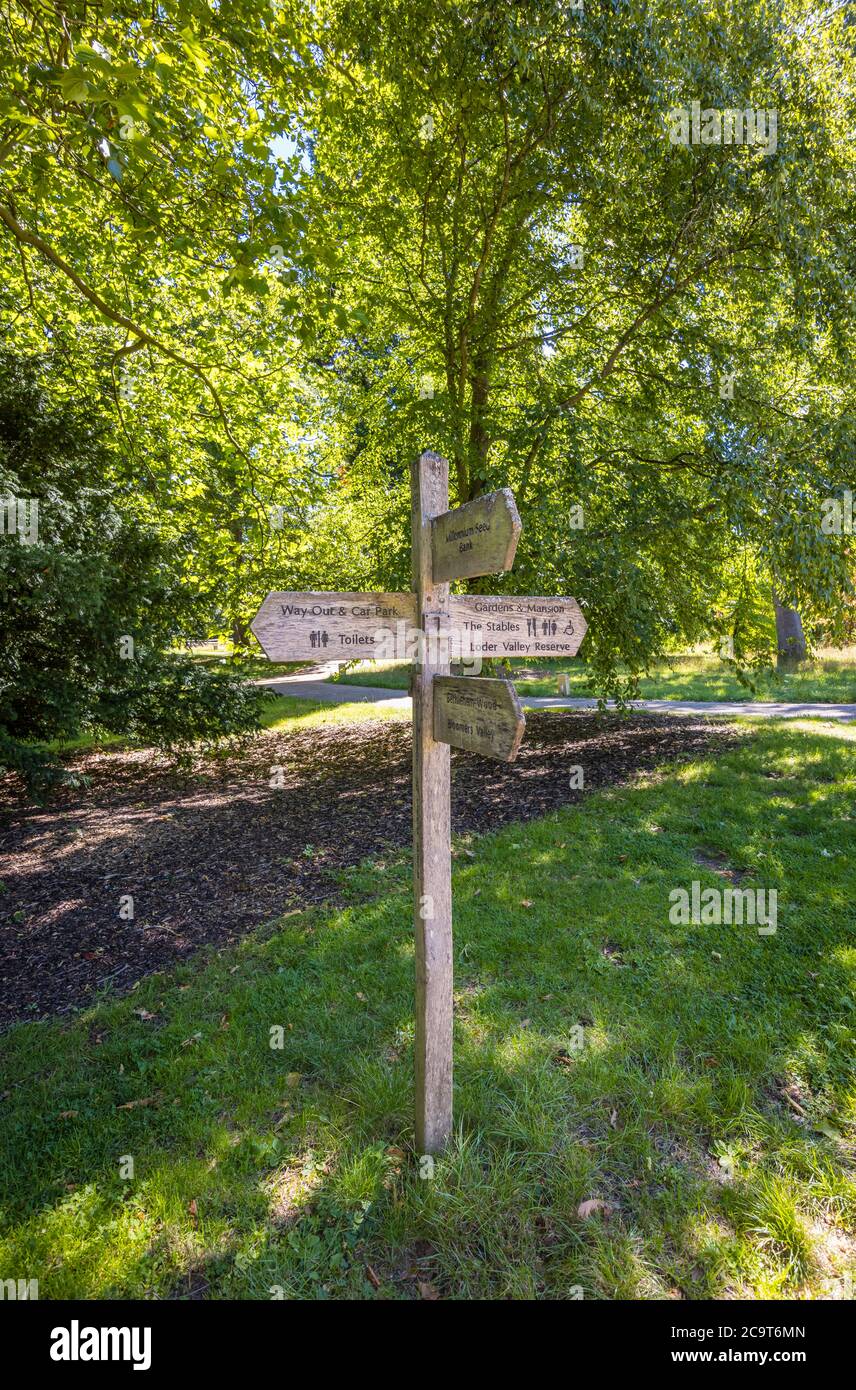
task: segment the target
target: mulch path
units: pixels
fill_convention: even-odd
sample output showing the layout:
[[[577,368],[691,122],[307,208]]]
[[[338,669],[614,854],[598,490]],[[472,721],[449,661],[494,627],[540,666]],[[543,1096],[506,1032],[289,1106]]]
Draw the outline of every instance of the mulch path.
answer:
[[[190,776],[180,777],[148,750],[76,756],[69,763],[90,780],[82,789],[64,788],[45,808],[15,800],[12,783],[0,784],[11,804],[0,823],[0,1027],[85,1006],[104,985],[125,993],[140,977],[189,956],[206,943],[224,944],[296,906],[337,898],[330,872],[410,842],[410,722],[378,722],[282,734],[267,730],[240,757],[201,760]],[[620,716],[552,711],[530,713],[519,758],[511,766],[453,750],[453,830],[481,832],[541,816],[599,787],[628,780],[637,771],[725,746],[741,736],[732,728],[686,717]],[[584,767],[585,792],[570,789],[569,767]],[[134,896],[134,920],[119,918],[122,895]]]

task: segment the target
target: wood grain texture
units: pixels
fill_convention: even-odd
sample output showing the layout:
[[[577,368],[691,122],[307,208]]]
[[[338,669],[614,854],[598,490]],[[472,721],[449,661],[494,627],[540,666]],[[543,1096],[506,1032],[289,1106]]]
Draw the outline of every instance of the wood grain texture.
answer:
[[[529,657],[574,656],[578,650],[588,628],[576,599],[556,597],[453,595],[450,599],[450,612],[453,629],[463,638],[474,643],[484,657]]]
[[[311,659],[340,661],[361,657],[368,659],[404,654],[407,639],[417,626],[416,597],[413,593],[272,592],[265,599],[250,627],[269,660],[282,661]],[[390,649],[390,642],[396,642],[397,652]]]
[[[511,568],[522,527],[512,492],[507,487],[480,497],[435,519],[431,529],[433,564],[434,582],[499,573]]]
[[[525,718],[519,699],[511,682],[503,679],[449,676],[434,679],[434,736],[437,740],[502,761],[511,762],[516,758],[525,729]]]
[[[426,643],[412,671],[413,721],[413,853],[416,983],[415,1054],[415,1125],[417,1154],[439,1154],[448,1142],[452,1126],[453,982],[450,828],[450,746],[433,738],[433,684],[436,676],[448,674],[448,660],[443,661],[444,645]],[[439,455],[424,452],[411,466],[413,581],[419,618],[426,633],[443,631],[448,624],[448,584],[435,582],[432,576],[431,522],[448,508],[448,464]]]

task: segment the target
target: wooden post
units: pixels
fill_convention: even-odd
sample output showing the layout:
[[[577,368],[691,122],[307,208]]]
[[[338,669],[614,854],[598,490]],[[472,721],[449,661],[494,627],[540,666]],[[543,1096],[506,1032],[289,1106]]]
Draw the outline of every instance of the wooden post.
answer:
[[[453,634],[460,649],[492,656],[575,656],[587,626],[576,600],[567,597],[460,595],[449,598],[449,580],[497,572],[511,567],[521,527],[512,492],[505,488],[448,511],[448,462],[433,452],[424,452],[411,466],[413,591],[408,593],[273,592],[266,595],[251,628],[270,660],[290,661],[325,654],[333,659],[357,655],[400,656],[402,640],[412,661],[414,926],[416,978],[415,1063],[415,1128],[419,1157],[441,1153],[450,1138],[452,1127],[453,994],[450,822],[450,744],[509,761],[516,756],[526,723],[518,699],[508,681],[468,677],[449,679],[449,641]]]
[[[434,676],[449,674],[448,645],[436,643],[436,636],[449,630],[449,583],[433,584],[431,519],[448,511],[448,462],[434,453],[424,452],[412,466],[412,533],[413,585],[417,598],[417,621],[423,633],[413,667],[413,848],[416,991],[415,1047],[415,1122],[417,1154],[439,1154],[446,1145],[452,1129],[453,986],[450,833],[450,745],[435,741],[433,734]]]

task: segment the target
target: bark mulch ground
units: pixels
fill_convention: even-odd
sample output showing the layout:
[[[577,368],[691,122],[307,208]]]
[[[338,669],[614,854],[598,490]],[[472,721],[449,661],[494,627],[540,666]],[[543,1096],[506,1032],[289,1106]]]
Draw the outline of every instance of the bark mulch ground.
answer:
[[[47,807],[12,803],[11,785],[0,827],[0,1025],[83,1007],[105,986],[124,993],[143,975],[187,957],[207,943],[224,944],[293,907],[336,898],[334,871],[410,842],[410,722],[379,722],[287,733],[265,732],[239,758],[202,760],[189,776],[178,776],[148,750],[80,755],[70,763],[90,781],[80,789],[65,788]],[[586,794],[570,788],[569,767],[583,765],[586,792],[629,779],[636,772],[724,747],[741,736],[733,729],[686,717],[615,716],[555,711],[530,713],[521,753],[511,766],[453,750],[453,831],[481,832],[543,815]],[[120,897],[134,897],[134,920],[120,918]]]

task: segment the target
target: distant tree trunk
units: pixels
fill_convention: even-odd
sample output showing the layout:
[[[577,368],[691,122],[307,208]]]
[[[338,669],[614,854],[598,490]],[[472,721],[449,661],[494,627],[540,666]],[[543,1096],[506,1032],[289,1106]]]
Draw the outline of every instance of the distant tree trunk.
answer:
[[[779,670],[793,670],[806,658],[807,652],[801,617],[798,611],[782,604],[775,592],[773,598],[775,613],[777,641],[777,665]]]
[[[245,561],[244,556],[244,548],[246,540],[245,532],[246,518],[241,515],[232,518],[229,523],[229,530],[234,546],[234,559],[233,564],[234,586],[232,595],[231,634],[233,649],[236,654],[249,648],[249,630],[245,621],[234,611],[241,599],[242,576]]]

